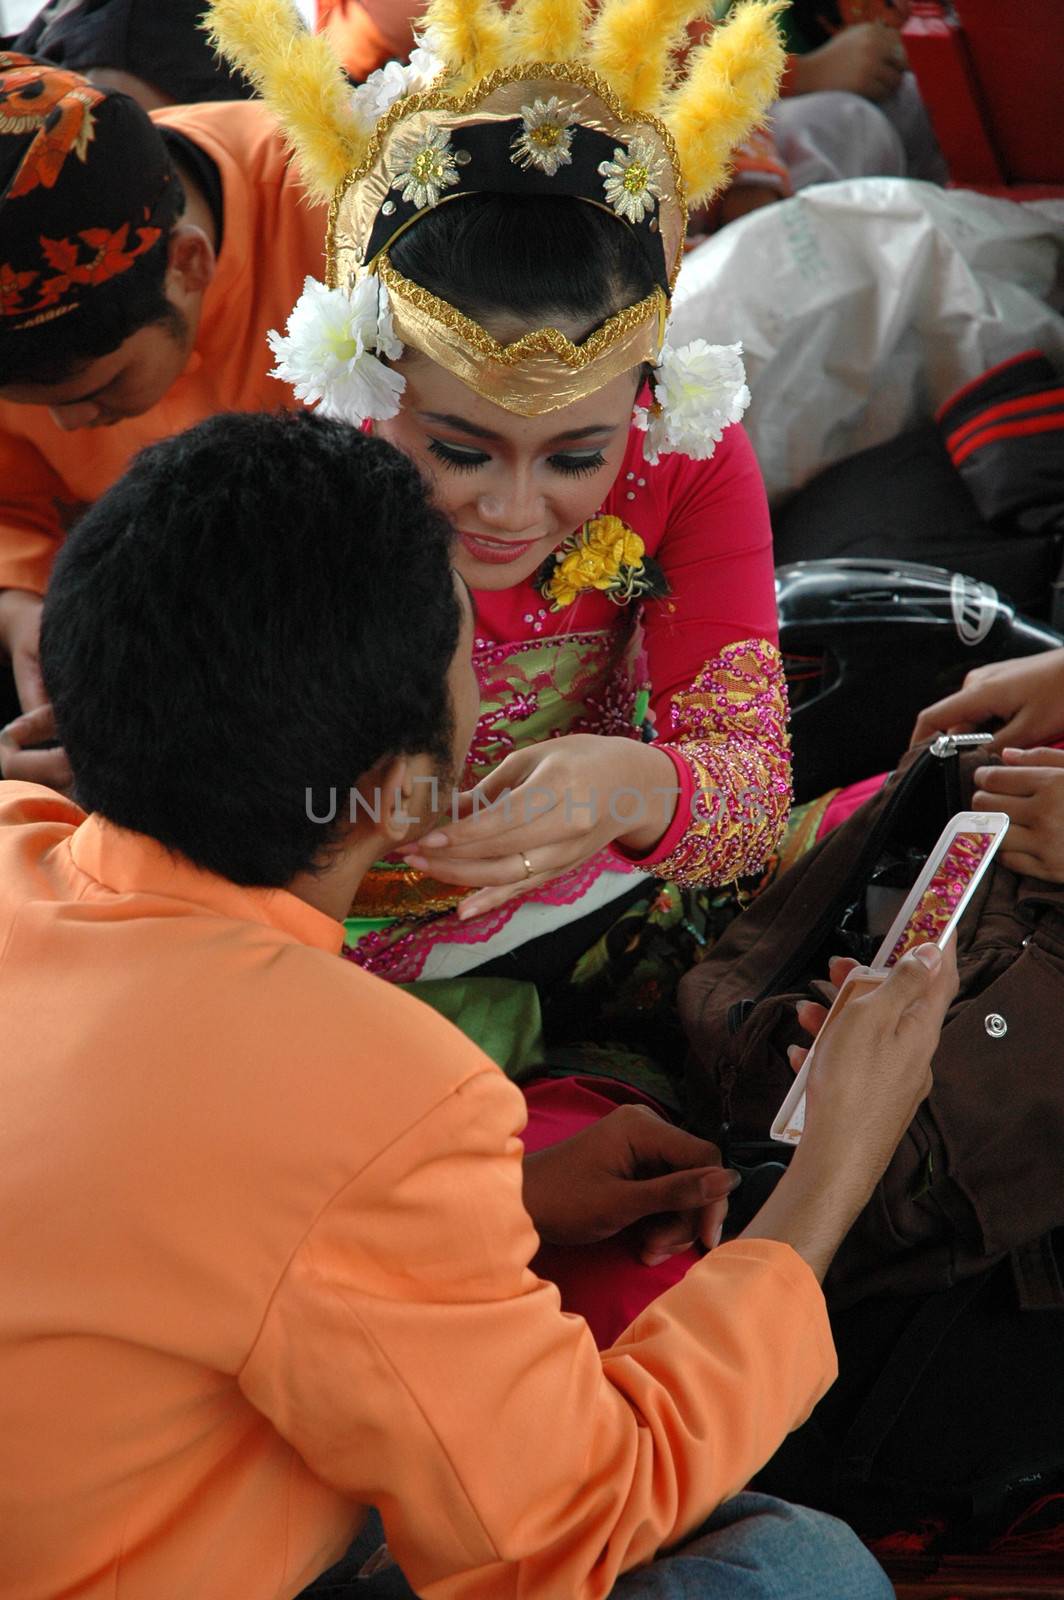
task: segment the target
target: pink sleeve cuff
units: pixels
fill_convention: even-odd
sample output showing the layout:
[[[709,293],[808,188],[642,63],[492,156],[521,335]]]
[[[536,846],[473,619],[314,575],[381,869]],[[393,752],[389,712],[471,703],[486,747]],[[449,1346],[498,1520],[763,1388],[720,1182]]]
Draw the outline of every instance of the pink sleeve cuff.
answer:
[[[657,845],[646,855],[635,855],[614,842],[609,847],[611,853],[628,865],[648,870],[674,852],[686,834],[692,819],[692,800],[695,790],[694,771],[677,748],[665,743],[655,743],[654,747],[669,757],[675,769],[677,786],[679,790],[673,820]]]
[[[621,857],[643,869],[658,868],[661,877],[680,884],[724,884],[761,869],[778,843],[786,822],[791,800],[786,688],[781,658],[775,645],[764,639],[753,638],[729,645],[702,668],[688,689],[672,697],[672,742],[659,747],[669,754],[680,780],[680,801],[669,829],[654,851],[643,858]]]

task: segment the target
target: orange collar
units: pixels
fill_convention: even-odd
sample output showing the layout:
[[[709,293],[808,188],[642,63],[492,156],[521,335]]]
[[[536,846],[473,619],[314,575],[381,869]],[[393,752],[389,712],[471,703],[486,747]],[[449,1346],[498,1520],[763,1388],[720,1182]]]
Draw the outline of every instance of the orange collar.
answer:
[[[344,941],[342,925],[286,890],[243,887],[198,867],[148,836],[118,827],[96,814],[88,816],[69,838],[70,853],[77,870],[117,894],[145,894],[175,900],[234,920],[247,921],[274,928],[303,944],[338,954]]]

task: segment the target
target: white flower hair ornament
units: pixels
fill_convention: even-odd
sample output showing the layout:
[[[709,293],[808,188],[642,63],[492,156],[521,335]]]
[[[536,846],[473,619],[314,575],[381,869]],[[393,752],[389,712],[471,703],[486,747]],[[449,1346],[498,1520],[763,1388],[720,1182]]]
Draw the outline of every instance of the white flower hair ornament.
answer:
[[[351,90],[350,104],[360,126],[368,135],[397,101],[429,88],[445,68],[431,29],[426,29],[422,36],[415,35],[415,45],[406,64],[393,60],[371,73],[365,82]]]
[[[399,359],[405,347],[394,334],[387,290],[375,274],[360,281],[349,294],[339,289],[330,289],[312,277],[305,279],[304,289],[289,318],[283,335],[272,329],[266,336],[277,363],[269,375],[291,384],[297,398],[326,416],[359,425],[368,420],[388,420],[398,414],[406,380],[379,358]]]
[[[710,459],[726,428],[740,420],[750,402],[740,344],[712,345],[700,339],[677,349],[665,341],[654,379],[652,407],[636,407],[634,414],[635,425],[645,432],[644,457],[648,465],[655,466],[662,454],[681,453],[696,461]]]

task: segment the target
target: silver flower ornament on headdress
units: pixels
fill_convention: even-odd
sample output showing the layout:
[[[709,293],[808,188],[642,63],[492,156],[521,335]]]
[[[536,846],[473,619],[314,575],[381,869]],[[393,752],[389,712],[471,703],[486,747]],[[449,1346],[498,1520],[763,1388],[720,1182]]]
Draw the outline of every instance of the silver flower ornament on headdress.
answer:
[[[536,99],[531,105],[521,106],[522,130],[512,141],[513,162],[525,169],[532,167],[553,178],[562,166],[570,165],[572,138],[570,113],[562,108],[557,97],[553,96],[546,100]]]
[[[459,183],[459,174],[449,136],[444,130],[433,126],[422,138],[408,140],[398,148],[397,159],[402,169],[396,175],[391,185],[392,190],[401,191],[404,202],[411,202],[420,210],[438,205],[443,190]]]
[[[618,216],[631,223],[640,224],[647,211],[653,211],[657,201],[663,197],[664,191],[661,185],[665,169],[665,161],[656,158],[652,146],[640,136],[634,136],[629,140],[627,150],[616,147],[612,161],[600,163],[598,171],[606,180],[604,187],[607,201]]]

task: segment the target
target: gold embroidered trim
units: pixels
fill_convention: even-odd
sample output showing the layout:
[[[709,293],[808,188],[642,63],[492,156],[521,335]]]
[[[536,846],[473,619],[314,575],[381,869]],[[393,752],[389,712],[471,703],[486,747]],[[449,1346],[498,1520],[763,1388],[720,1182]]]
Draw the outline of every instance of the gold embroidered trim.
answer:
[[[441,883],[427,875],[405,865],[379,862],[372,867],[362,880],[348,913],[349,917],[368,918],[423,917],[452,911],[470,890]]]
[[[397,101],[376,125],[363,159],[349,172],[337,188],[330,203],[326,242],[327,281],[330,287],[338,287],[337,230],[339,212],[348,191],[369,176],[378,165],[387,137],[397,125],[422,112],[439,112],[445,115],[448,133],[478,119],[473,115],[493,93],[509,85],[546,81],[578,87],[595,95],[617,121],[616,138],[622,144],[649,128],[663,145],[672,170],[672,191],[662,203],[662,212],[671,211],[679,220],[678,238],[673,261],[665,261],[670,291],[674,288],[683,256],[683,242],[689,217],[677,145],[667,125],[651,113],[633,114],[625,108],[609,85],[592,70],[576,62],[535,62],[497,70],[463,93],[436,87]]]
[[[643,326],[657,310],[662,332],[667,314],[667,304],[663,291],[657,288],[644,300],[615,314],[578,346],[554,327],[545,327],[526,334],[511,344],[502,345],[477,323],[446,302],[400,274],[385,255],[376,262],[379,276],[389,292],[393,305],[404,302],[456,333],[479,355],[504,367],[513,367],[532,355],[554,355],[572,370],[584,370],[619,341]]]

